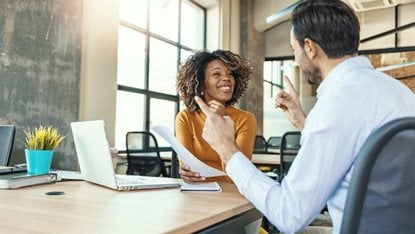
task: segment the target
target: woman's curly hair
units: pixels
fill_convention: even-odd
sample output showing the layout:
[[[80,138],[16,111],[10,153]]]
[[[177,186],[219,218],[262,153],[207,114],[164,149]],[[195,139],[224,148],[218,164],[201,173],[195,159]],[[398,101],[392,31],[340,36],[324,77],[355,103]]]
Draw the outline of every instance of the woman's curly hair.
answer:
[[[235,86],[231,99],[224,104],[227,106],[231,106],[237,102],[240,97],[244,94],[247,88],[249,80],[253,77],[252,67],[248,61],[241,58],[239,55],[227,50],[216,50],[212,52],[202,51],[197,52],[189,57],[184,63],[180,65],[177,76],[177,80],[176,87],[181,99],[189,110],[191,113],[201,111],[194,99],[195,95],[204,99],[205,81],[205,70],[209,62],[218,59],[224,62],[227,68],[231,71],[235,81]]]

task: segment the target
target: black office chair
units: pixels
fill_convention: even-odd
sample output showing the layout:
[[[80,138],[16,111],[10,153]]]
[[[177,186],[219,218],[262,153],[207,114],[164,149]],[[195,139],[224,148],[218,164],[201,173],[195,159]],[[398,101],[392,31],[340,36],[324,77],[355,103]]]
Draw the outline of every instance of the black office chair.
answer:
[[[168,177],[167,172],[165,167],[160,157],[160,152],[159,147],[157,141],[155,137],[152,133],[144,131],[134,131],[130,132],[127,132],[126,137],[127,164],[127,169],[126,174],[129,175],[158,176],[163,175],[161,176]]]
[[[256,135],[254,144],[254,148],[253,153],[267,153],[267,142],[265,138],[261,135]]]
[[[415,160],[415,117],[408,117],[394,120],[386,124],[370,135],[358,153],[352,175],[344,211],[340,233],[344,234],[355,233],[415,233]]]
[[[281,181],[286,174],[287,174],[290,167],[292,163],[300,148],[300,144],[301,132],[299,131],[288,131],[283,134],[281,138],[280,149],[280,171],[279,180]]]
[[[281,139],[281,136],[272,136],[268,138],[267,143],[267,151],[273,153],[271,152],[278,151],[280,150]]]
[[[13,147],[13,145],[15,134],[15,126],[13,125],[0,125],[0,166],[8,166],[10,159]]]

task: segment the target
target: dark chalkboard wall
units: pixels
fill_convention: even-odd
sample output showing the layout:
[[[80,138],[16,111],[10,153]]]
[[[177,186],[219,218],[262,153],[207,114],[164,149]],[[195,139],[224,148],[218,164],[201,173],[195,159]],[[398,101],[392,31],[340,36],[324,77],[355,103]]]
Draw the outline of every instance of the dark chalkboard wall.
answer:
[[[23,128],[32,127],[42,125],[53,125],[58,127],[67,137],[55,153],[52,167],[59,169],[77,169],[77,164],[69,122],[77,120],[79,112],[81,41],[82,13],[82,0],[0,0],[0,124],[16,124],[16,136],[12,159],[10,164],[25,163],[24,152],[24,145],[20,142],[24,139]]]

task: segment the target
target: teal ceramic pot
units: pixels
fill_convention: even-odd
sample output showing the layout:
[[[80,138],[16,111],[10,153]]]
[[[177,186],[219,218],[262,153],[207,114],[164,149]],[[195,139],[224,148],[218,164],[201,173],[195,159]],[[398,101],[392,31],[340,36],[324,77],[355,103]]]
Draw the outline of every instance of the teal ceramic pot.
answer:
[[[27,173],[30,174],[36,175],[49,173],[53,156],[54,151],[52,150],[31,150],[27,149],[26,148],[25,153],[27,168]]]

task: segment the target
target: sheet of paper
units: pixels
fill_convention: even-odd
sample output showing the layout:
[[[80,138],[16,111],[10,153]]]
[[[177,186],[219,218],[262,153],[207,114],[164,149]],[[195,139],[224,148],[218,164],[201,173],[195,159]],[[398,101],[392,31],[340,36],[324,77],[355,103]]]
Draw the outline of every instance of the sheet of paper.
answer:
[[[201,176],[207,177],[220,176],[227,175],[222,171],[221,171],[209,166],[201,161],[197,158],[184,147],[167,127],[160,125],[152,127],[152,130],[165,139],[173,148],[176,152],[178,156],[185,164],[189,166],[192,171],[199,172]]]

